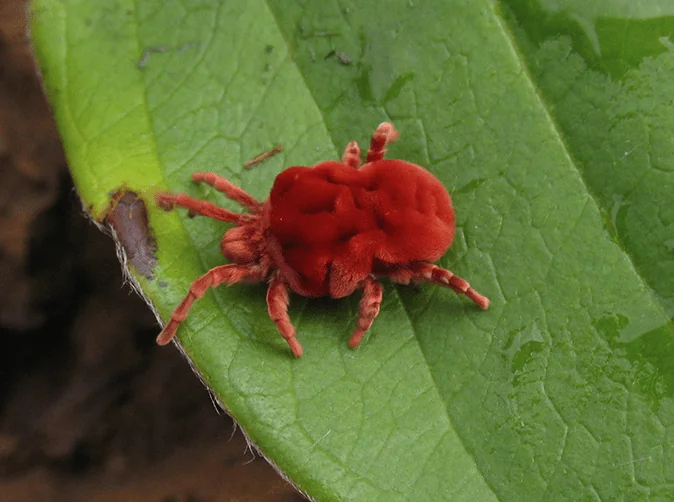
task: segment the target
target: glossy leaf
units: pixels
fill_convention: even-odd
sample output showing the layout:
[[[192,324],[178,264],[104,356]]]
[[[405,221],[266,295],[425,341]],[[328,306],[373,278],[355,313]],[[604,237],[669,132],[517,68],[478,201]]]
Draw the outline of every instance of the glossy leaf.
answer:
[[[302,489],[317,500],[664,500],[674,498],[674,202],[674,5],[668,0],[532,0],[420,2],[285,2],[130,1],[36,0],[33,5],[33,40],[79,193],[94,216],[103,216],[112,192],[124,186],[146,199],[159,254],[153,280],[136,275],[146,295],[165,320],[195,277],[223,261],[218,248],[223,225],[177,212],[164,213],[154,208],[152,194],[158,190],[184,191],[235,208],[212,191],[188,182],[191,171],[216,170],[262,199],[282,168],[338,158],[347,140],[365,142],[380,120],[394,120],[402,135],[389,154],[427,166],[452,191],[459,225],[456,242],[441,262],[493,299],[491,310],[483,313],[449,291],[425,285],[418,291],[387,285],[382,313],[360,349],[352,353],[345,345],[355,321],[357,298],[337,301],[294,298],[290,314],[306,351],[303,359],[294,361],[266,314],[264,286],[223,287],[201,300],[181,330],[180,343],[206,383],[266,455]],[[280,142],[283,153],[248,171],[243,162]]]

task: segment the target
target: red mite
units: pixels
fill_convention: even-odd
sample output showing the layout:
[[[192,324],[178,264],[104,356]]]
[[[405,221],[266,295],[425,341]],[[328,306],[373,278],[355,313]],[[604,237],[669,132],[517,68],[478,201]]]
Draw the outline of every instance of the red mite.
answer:
[[[166,210],[181,206],[196,214],[235,224],[221,239],[222,254],[233,263],[215,267],[193,282],[187,295],[177,307],[157,339],[157,344],[164,345],[170,342],[196,299],[201,298],[210,287],[247,281],[258,282],[268,280],[267,302],[269,315],[297,358],[303,355],[303,350],[287,312],[289,302],[288,289],[300,295],[311,297],[328,296],[340,299],[362,288],[357,326],[349,341],[349,348],[357,347],[379,313],[384,289],[376,277],[387,277],[395,283],[408,284],[412,281],[425,281],[451,288],[457,293],[465,295],[483,309],[488,309],[489,300],[472,289],[467,281],[431,263],[442,257],[452,243],[455,231],[455,216],[450,197],[444,186],[428,171],[414,164],[400,160],[383,160],[387,144],[396,140],[398,135],[393,125],[385,122],[378,126],[372,137],[365,164],[361,166],[360,148],[354,140],[347,145],[341,162],[325,161],[310,167],[290,167],[277,175],[268,200],[260,202],[224,178],[212,173],[194,173],[191,180],[208,184],[248,209],[248,214],[239,214],[184,194],[159,193],[155,196],[159,206]]]

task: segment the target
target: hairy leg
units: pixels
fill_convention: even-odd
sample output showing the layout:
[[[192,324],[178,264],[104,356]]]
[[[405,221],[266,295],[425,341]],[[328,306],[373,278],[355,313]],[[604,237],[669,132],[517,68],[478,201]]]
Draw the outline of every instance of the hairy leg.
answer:
[[[172,340],[181,322],[185,320],[194,302],[203,296],[210,287],[215,287],[224,283],[230,285],[241,281],[242,279],[251,277],[259,279],[257,271],[247,266],[235,264],[228,264],[213,268],[193,282],[190,287],[187,295],[175,309],[170,319],[166,324],[156,340],[159,345],[166,345]]]
[[[228,210],[206,201],[195,199],[183,193],[175,194],[160,192],[155,195],[155,199],[158,205],[164,210],[169,211],[178,206],[189,209],[190,213],[210,217],[222,221],[240,224],[245,220],[245,216]]]
[[[266,299],[267,299],[268,311],[270,317],[277,327],[280,333],[286,340],[292,351],[294,356],[299,359],[303,354],[303,349],[296,337],[296,332],[290,320],[288,313],[289,298],[287,288],[284,282],[275,274],[271,280],[269,286]]]
[[[364,335],[371,326],[379,313],[383,295],[383,288],[382,284],[372,277],[368,277],[360,283],[363,290],[362,296],[359,307],[359,315],[357,321],[357,326],[348,342],[349,348],[354,348],[359,345]]]
[[[347,144],[342,159],[343,162],[353,168],[358,169],[361,164],[361,154],[359,146],[356,141],[352,141]]]
[[[262,204],[249,194],[239,187],[233,184],[223,177],[219,176],[212,172],[197,172],[192,174],[192,180],[196,182],[204,182],[212,186],[217,190],[221,192],[229,198],[238,202],[249,210],[254,211]]]
[[[478,305],[481,309],[486,310],[490,304],[490,300],[483,296],[473,289],[467,281],[455,275],[451,271],[439,267],[433,264],[422,262],[417,262],[394,270],[387,274],[392,281],[404,284],[408,284],[411,281],[422,281],[429,282],[453,289],[456,293],[465,295]]]
[[[367,155],[366,162],[369,163],[383,159],[386,152],[386,148],[387,144],[396,141],[398,137],[398,132],[390,122],[384,122],[379,125],[373,134]]]

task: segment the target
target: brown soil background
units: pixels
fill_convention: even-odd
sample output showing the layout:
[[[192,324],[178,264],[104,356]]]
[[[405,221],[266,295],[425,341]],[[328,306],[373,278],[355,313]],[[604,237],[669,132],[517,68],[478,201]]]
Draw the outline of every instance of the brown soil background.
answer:
[[[0,499],[4,502],[152,501],[169,502],[254,501],[304,501],[263,459],[250,453],[240,432],[233,433],[233,421],[217,412],[208,395],[177,350],[153,345],[159,328],[145,304],[124,284],[112,241],[84,218],[67,171],[65,157],[36,73],[26,32],[26,0],[0,0]]]

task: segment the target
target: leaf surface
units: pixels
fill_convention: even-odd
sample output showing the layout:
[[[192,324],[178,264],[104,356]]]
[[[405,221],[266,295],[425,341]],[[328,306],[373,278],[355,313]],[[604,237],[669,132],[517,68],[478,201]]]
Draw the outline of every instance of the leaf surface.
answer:
[[[674,103],[674,5],[666,0],[630,1],[531,0],[420,2],[283,2],[131,1],[35,0],[32,8],[34,45],[79,193],[92,215],[102,217],[119,187],[131,189],[146,201],[158,248],[154,279],[135,276],[162,318],[166,320],[195,278],[223,261],[219,251],[222,223],[157,210],[152,201],[156,190],[182,191],[236,209],[216,192],[188,181],[192,171],[216,170],[262,200],[282,168],[339,158],[345,143],[355,138],[364,146],[377,123],[392,119],[402,134],[388,155],[427,166],[452,192],[458,219],[457,239],[440,264],[458,273],[493,301],[485,313],[447,290],[425,285],[418,291],[387,285],[381,314],[359,351],[350,351],[345,344],[355,325],[358,297],[335,301],[292,298],[291,317],[306,352],[302,360],[293,360],[266,313],[264,286],[220,288],[201,299],[180,331],[180,344],[204,380],[262,451],[304,491],[317,500],[662,500],[674,498],[674,203]],[[243,162],[280,143],[284,152],[249,171]]]

